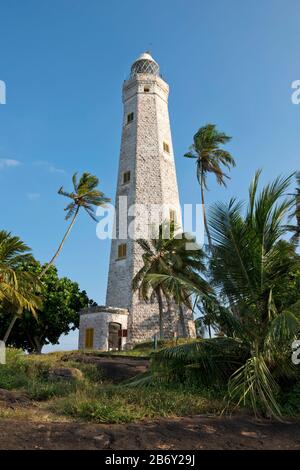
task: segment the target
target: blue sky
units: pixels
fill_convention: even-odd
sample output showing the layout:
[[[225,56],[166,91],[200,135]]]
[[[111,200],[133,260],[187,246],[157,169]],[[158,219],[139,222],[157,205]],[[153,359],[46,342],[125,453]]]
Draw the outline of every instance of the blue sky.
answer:
[[[195,176],[194,162],[182,158],[197,128],[210,121],[234,138],[228,147],[238,161],[227,190],[221,189],[211,180],[207,203],[233,196],[244,198],[251,178],[257,168],[263,168],[263,180],[268,180],[281,173],[288,174],[299,167],[300,107],[291,103],[291,82],[300,78],[299,54],[300,34],[299,22],[300,4],[298,0],[252,0],[244,3],[239,0],[152,0],[148,3],[134,0],[88,0],[1,0],[0,54],[0,79],[5,81],[7,88],[7,105],[0,105],[0,201],[1,227],[18,235],[31,246],[37,259],[45,263],[51,256],[66,228],[63,209],[67,202],[56,193],[61,184],[70,189],[71,173],[87,170],[99,176],[104,193],[114,199],[120,145],[122,112],[121,95],[122,81],[127,77],[131,64],[142,51],[150,49],[170,87],[170,114],[180,194],[182,203],[198,203],[200,196]],[[98,303],[103,303],[105,298],[110,242],[97,240],[95,232],[97,226],[82,212],[57,264],[59,273],[77,281]],[[72,334],[60,347],[76,347],[76,334]]]

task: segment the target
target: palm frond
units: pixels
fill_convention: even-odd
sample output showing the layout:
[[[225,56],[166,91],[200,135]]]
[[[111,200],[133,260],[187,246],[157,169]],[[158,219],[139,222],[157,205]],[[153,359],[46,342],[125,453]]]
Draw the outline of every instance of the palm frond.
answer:
[[[279,419],[281,415],[281,410],[276,398],[279,390],[279,386],[274,379],[264,359],[263,355],[255,355],[247,360],[231,377],[228,384],[229,402],[238,405],[242,404],[246,405],[249,400],[254,413],[258,415],[260,410],[266,410],[270,416]]]
[[[0,301],[5,303],[9,308],[13,312],[20,314],[26,309],[36,315],[36,311],[41,305],[41,300],[37,294],[40,287],[40,283],[34,275],[23,270],[23,267],[33,258],[27,245],[25,244],[17,237],[12,236],[9,232],[0,231]]]
[[[178,375],[185,375],[191,367],[197,370],[198,380],[203,384],[217,384],[226,383],[226,381],[237,368],[242,365],[249,352],[245,349],[240,341],[230,338],[223,338],[201,339],[194,342],[163,349],[156,353],[152,357],[152,369],[156,377],[163,377],[166,373],[170,380],[175,380]]]

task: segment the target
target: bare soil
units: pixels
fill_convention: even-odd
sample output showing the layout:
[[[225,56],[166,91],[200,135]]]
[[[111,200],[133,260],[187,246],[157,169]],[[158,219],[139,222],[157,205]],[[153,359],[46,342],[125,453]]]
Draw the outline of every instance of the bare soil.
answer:
[[[19,420],[0,420],[0,449],[71,449],[99,449],[128,450],[167,449],[183,450],[206,449],[226,449],[230,450],[243,449],[300,449],[300,420],[294,420],[289,423],[262,421],[240,416],[226,417],[193,416],[140,422],[136,423],[117,425],[103,425],[68,422],[64,423],[47,422],[42,423]]]

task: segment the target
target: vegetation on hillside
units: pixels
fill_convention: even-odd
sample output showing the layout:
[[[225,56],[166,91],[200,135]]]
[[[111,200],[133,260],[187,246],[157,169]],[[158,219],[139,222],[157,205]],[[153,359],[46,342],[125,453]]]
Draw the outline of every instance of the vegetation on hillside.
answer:
[[[198,182],[201,188],[201,198],[208,249],[199,247],[187,233],[179,234],[174,223],[165,222],[160,227],[157,239],[137,241],[143,252],[143,265],[132,281],[132,287],[146,303],[156,297],[159,307],[160,342],[156,351],[150,343],[120,354],[151,357],[151,370],[122,385],[106,384],[96,366],[67,357],[68,367],[80,369],[83,377],[63,382],[51,376],[51,369],[62,362],[63,357],[52,355],[28,358],[16,351],[9,351],[9,364],[0,367],[0,388],[24,391],[31,399],[47,401],[52,411],[72,417],[100,422],[124,422],[145,417],[168,416],[245,406],[258,414],[279,418],[282,414],[300,415],[300,371],[291,361],[293,339],[300,339],[300,257],[297,251],[299,240],[299,171],[296,175],[296,190],[291,190],[293,176],[279,177],[261,188],[259,170],[250,185],[247,203],[233,198],[228,203],[215,203],[207,213],[205,202],[208,174],[214,174],[219,184],[224,186],[227,177],[222,168],[231,169],[235,164],[232,154],[220,147],[231,139],[210,123],[197,131],[190,151],[184,156],[196,159]],[[95,220],[95,207],[104,205],[108,200],[98,188],[98,179],[87,172],[78,179],[73,175],[73,191],[69,193],[61,188],[58,193],[72,200],[65,210],[70,224],[53,258],[43,267],[33,259],[30,250],[19,238],[4,231],[0,231],[0,331],[6,342],[33,352],[40,352],[43,344],[56,343],[61,333],[66,333],[78,325],[77,311],[88,303],[86,293],[80,291],[78,285],[65,278],[59,279],[53,266],[82,208]],[[164,342],[163,320],[171,301],[177,303],[182,336],[186,336],[184,308],[199,309],[201,316],[196,323],[200,339],[184,341]],[[202,338],[205,330],[210,338]],[[11,331],[18,318],[17,327]]]
[[[208,297],[186,277],[183,281],[205,306],[209,297],[214,307],[209,309],[210,322],[219,332],[220,336],[162,350],[153,356],[152,367],[154,380],[182,383],[191,382],[201,386],[227,387],[228,403],[250,405],[255,412],[277,417],[281,415],[279,400],[280,393],[287,386],[293,386],[298,379],[297,367],[291,362],[291,344],[300,334],[300,302],[299,279],[300,258],[296,253],[294,244],[287,242],[284,238],[288,230],[285,221],[294,202],[287,194],[292,177],[278,178],[266,186],[259,192],[259,180],[260,172],[257,172],[250,187],[247,207],[240,201],[232,199],[228,204],[218,203],[211,210],[209,222],[213,245],[213,249],[208,264],[210,285],[215,288],[215,294]],[[183,282],[175,273],[165,277],[157,273],[162,290],[166,285],[171,296],[171,285],[176,285],[176,281]]]
[[[127,388],[106,381],[96,363],[86,363],[75,360],[79,353],[54,353],[37,356],[25,356],[20,350],[8,349],[7,354],[7,364],[0,367],[0,389],[13,390],[18,394],[19,399],[27,400],[25,409],[19,406],[14,409],[3,405],[0,399],[0,417],[8,417],[44,420],[49,420],[62,421],[66,419],[92,421],[98,423],[124,423],[147,418],[182,416],[189,414],[216,413],[222,409],[222,398],[212,395],[208,389],[200,393],[198,389],[187,390],[184,386],[157,385],[155,389],[143,388],[145,389]],[[77,372],[72,379],[68,380],[53,376],[52,372],[60,368],[67,369],[74,372],[79,370],[81,374]],[[36,412],[31,412],[31,405]]]

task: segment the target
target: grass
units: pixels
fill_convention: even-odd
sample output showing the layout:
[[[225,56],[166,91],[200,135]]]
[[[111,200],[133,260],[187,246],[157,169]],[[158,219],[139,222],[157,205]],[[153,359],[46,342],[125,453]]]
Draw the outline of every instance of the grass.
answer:
[[[215,399],[212,399],[201,396],[198,391],[188,391],[183,388],[168,387],[164,386],[140,388],[137,389],[107,385],[108,386],[96,388],[88,393],[77,392],[65,398],[56,400],[50,407],[51,411],[55,411],[64,415],[98,423],[124,423],[147,418],[171,417],[220,412],[222,408],[222,402]]]
[[[25,404],[17,403],[12,407],[8,406],[0,398],[0,418],[29,419],[35,421],[82,421],[100,423],[126,423],[146,419],[154,419],[162,417],[175,417],[200,414],[219,414],[224,408],[225,404],[224,400],[225,390],[200,386],[187,381],[181,384],[161,383],[141,381],[139,386],[133,386],[130,381],[126,384],[115,385],[104,380],[100,370],[95,364],[79,362],[78,358],[79,352],[53,353],[38,356],[32,355],[25,355],[21,352],[14,349],[7,349],[7,365],[0,365],[0,388],[18,392],[25,395],[29,399]],[[283,413],[287,416],[300,416],[300,379],[291,390],[282,396],[281,401]],[[48,373],[58,367],[78,369],[83,373],[70,380],[61,380]],[[145,343],[133,350],[137,357],[143,357],[151,351],[150,344]],[[158,346],[165,347],[165,342]]]
[[[131,350],[115,351],[87,351],[86,354],[91,354],[95,356],[121,356],[132,357],[149,358],[151,354],[164,348],[178,345],[183,344],[190,342],[195,342],[195,339],[188,339],[178,338],[176,339],[158,340],[157,345],[157,350],[154,349],[154,342],[152,341],[141,343],[135,346]]]
[[[71,361],[67,363],[61,361],[62,353],[36,356],[27,356],[15,349],[7,349],[7,363],[4,365],[0,365],[0,388],[7,390],[20,390],[26,394],[30,399],[38,401],[43,401],[51,399],[55,397],[66,396],[80,388],[87,386],[88,382],[99,378],[99,372],[95,366],[91,365],[76,363]],[[57,379],[50,379],[49,372],[56,367],[65,367],[70,368],[74,367],[81,370],[86,378],[84,384],[79,380],[72,380],[68,381]]]
[[[105,381],[98,367],[93,363],[78,362],[78,355],[82,358],[83,354],[76,351],[65,353],[52,353],[38,356],[32,355],[26,355],[16,349],[7,349],[7,365],[0,365],[0,389],[19,392],[27,397],[26,403],[14,403],[12,407],[0,398],[0,418],[30,419],[36,421],[50,420],[55,421],[83,421],[99,423],[126,423],[146,419],[153,419],[163,417],[175,417],[199,414],[218,414],[225,406],[224,398],[226,391],[222,389],[204,387],[186,379],[183,383],[158,383],[154,381],[140,380],[139,386],[133,384],[129,381],[119,385],[115,385]],[[300,376],[293,388],[283,394],[280,400],[284,416],[300,416]],[[82,374],[77,374],[73,379],[67,380],[56,378],[49,372],[58,367],[79,369]],[[152,353],[151,343],[144,343],[131,351],[135,357],[146,357]],[[168,346],[168,342],[159,343],[160,348]],[[85,354],[99,355],[104,353],[98,352],[89,352]],[[123,353],[128,356],[128,351]]]
[[[61,353],[54,353],[37,356],[27,356],[17,350],[9,349],[7,353],[7,365],[0,365],[0,388],[8,390],[17,390],[25,394],[35,406],[32,419],[37,420],[36,413],[47,416],[54,416],[61,419],[81,420],[99,423],[126,423],[147,418],[167,417],[207,413],[216,413],[222,409],[222,401],[215,397],[208,391],[193,390],[183,386],[157,385],[135,388],[112,384],[104,381],[99,370],[95,365],[76,362],[75,357],[79,352]],[[68,381],[59,379],[49,379],[49,372],[56,367],[75,367],[81,370],[83,377]],[[27,420],[32,413],[32,408],[18,404],[15,411],[0,406],[0,418],[13,417]],[[135,350],[137,355],[148,350],[148,346],[143,345]]]

